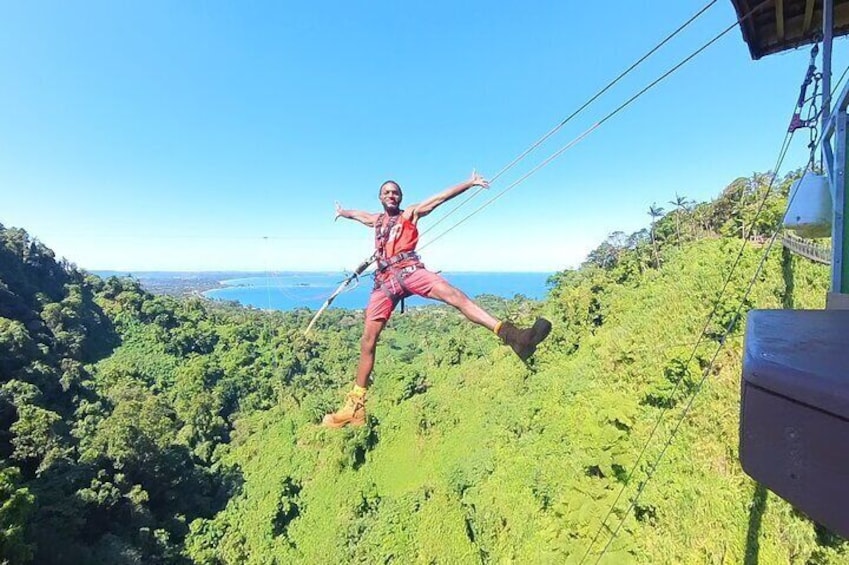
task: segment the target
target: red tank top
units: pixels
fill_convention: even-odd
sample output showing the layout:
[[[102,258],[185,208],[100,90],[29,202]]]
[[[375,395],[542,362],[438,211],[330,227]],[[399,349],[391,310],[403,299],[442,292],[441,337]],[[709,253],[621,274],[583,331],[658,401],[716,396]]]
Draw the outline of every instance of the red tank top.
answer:
[[[391,216],[382,213],[375,224],[375,249],[379,261],[389,261],[392,257],[401,253],[415,251],[419,237],[417,226],[402,214]],[[392,266],[400,268],[419,262],[412,258],[400,262]]]

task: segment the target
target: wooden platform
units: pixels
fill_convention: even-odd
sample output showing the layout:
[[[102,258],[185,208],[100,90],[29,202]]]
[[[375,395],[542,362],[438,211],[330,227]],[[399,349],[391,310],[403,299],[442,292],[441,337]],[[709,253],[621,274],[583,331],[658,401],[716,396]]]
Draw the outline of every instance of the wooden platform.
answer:
[[[778,0],[762,6],[764,0],[731,0],[738,18],[745,18],[740,26],[743,39],[748,45],[752,59],[759,59],[764,56],[812,43],[823,36],[823,0]],[[833,0],[833,31],[835,38],[849,32],[849,0]],[[761,9],[755,10],[759,5]]]

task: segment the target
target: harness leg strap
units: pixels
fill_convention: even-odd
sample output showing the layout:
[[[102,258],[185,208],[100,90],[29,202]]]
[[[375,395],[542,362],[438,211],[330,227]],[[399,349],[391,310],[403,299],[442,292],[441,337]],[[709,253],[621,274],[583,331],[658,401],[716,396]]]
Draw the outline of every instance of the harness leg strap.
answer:
[[[413,266],[411,271],[406,270],[410,268],[399,270],[390,270],[390,273],[385,282],[378,283],[378,288],[391,300],[393,309],[396,307],[399,301],[401,302],[401,312],[405,312],[405,306],[404,299],[414,294],[404,282],[405,276],[419,267]]]

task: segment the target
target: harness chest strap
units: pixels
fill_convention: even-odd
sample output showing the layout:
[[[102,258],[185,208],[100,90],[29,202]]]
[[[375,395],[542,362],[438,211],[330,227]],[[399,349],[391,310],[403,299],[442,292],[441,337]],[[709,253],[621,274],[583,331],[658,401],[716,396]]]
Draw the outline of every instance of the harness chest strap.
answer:
[[[375,289],[380,289],[394,304],[413,294],[404,283],[404,278],[422,266],[418,254],[413,250],[400,252],[387,257],[386,248],[390,235],[397,224],[402,219],[402,215],[389,216],[381,213],[376,224],[375,241],[377,268],[375,280]],[[396,264],[411,260],[412,264],[402,268],[395,268]]]
[[[391,216],[384,213],[379,215],[375,224],[375,254],[378,270],[383,270],[387,267],[402,261],[408,260],[419,262],[419,257],[414,250],[418,240],[418,233],[414,224],[411,224],[411,229],[404,229],[406,220],[402,213]]]

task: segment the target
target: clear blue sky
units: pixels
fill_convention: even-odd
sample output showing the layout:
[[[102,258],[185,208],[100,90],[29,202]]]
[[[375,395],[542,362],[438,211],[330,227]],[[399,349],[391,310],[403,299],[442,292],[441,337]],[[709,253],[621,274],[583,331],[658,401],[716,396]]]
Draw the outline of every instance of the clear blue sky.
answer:
[[[334,199],[351,208],[378,210],[377,188],[384,179],[397,179],[409,204],[466,178],[473,168],[491,176],[705,4],[706,0],[604,3],[539,1],[515,3],[433,0],[429,2],[45,2],[37,1],[0,4],[0,224],[23,228],[82,268],[132,270],[349,270],[371,253],[371,231],[351,221],[332,222]],[[734,31],[542,170],[424,251],[426,265],[441,270],[558,270],[578,263],[613,230],[632,232],[648,225],[650,203],[666,204],[677,193],[702,201],[715,197],[733,178],[772,168],[809,58],[808,48],[752,62],[738,29]],[[730,1],[721,0],[692,26],[489,189],[494,195],[735,20]],[[799,133],[784,169],[805,165],[806,132]],[[844,70],[847,43],[835,42],[835,81]],[[429,238],[465,215],[461,210],[439,225]],[[425,228],[453,206],[449,204],[422,222]],[[484,203],[479,195],[463,212]]]

